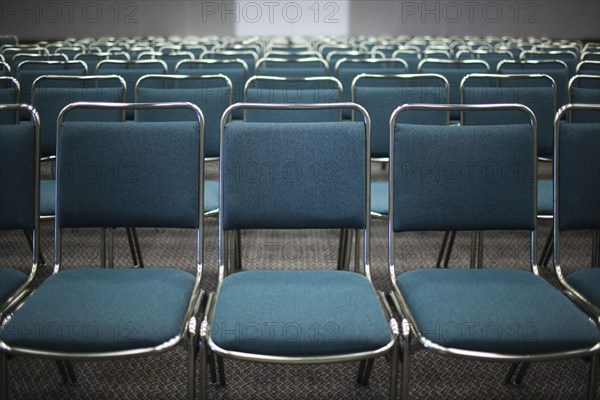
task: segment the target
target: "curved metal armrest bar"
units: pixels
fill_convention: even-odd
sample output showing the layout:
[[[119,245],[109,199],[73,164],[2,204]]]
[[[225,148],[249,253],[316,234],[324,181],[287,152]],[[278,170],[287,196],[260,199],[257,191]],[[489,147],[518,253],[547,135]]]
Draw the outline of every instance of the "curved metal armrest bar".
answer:
[[[329,82],[335,85],[338,90],[340,94],[339,98],[340,102],[343,97],[343,88],[341,82],[337,78],[330,76],[302,77],[286,77],[272,76],[254,75],[247,80],[244,86],[244,90],[243,92],[244,98],[247,98],[247,92],[250,87],[256,82],[260,81],[283,82]]]
[[[240,64],[244,70],[244,74],[247,78],[248,74],[248,64],[244,60],[240,59],[195,59],[193,60],[182,60],[176,63],[175,70],[177,74],[181,66],[187,64],[192,65],[213,64],[226,63],[224,64],[232,63],[236,63]]]
[[[135,88],[135,98],[137,102],[139,90],[143,85],[144,81],[153,80],[161,80],[165,81],[170,80],[176,81],[197,80],[223,80],[228,89],[228,103],[231,104],[232,100],[233,92],[232,94],[233,86],[231,80],[227,76],[223,74],[192,75],[159,74],[149,74],[141,77],[137,80]]]
[[[596,60],[585,60],[577,63],[576,69],[575,73],[578,74],[581,72],[582,67],[587,66],[585,65],[592,66],[596,66],[596,68],[600,73],[600,61]],[[585,71],[582,72],[585,73]]]
[[[32,242],[32,266],[26,281],[7,299],[0,304],[0,323],[4,318],[5,314],[17,305],[29,292],[29,286],[35,278],[39,264],[40,256],[40,221],[39,217],[40,209],[40,144],[40,118],[38,112],[33,106],[24,104],[0,104],[0,111],[14,111],[18,113],[24,111],[28,113],[34,126],[34,145],[33,154],[34,158],[33,175],[34,185],[33,218],[34,226]]]
[[[417,68],[418,72],[422,72],[422,66],[425,64],[436,64],[441,65],[439,64],[452,65],[464,65],[468,64],[483,65],[486,67],[487,71],[490,71],[489,63],[483,60],[475,59],[464,60],[444,59],[433,59],[429,58],[429,59],[425,58],[420,61]]]
[[[339,70],[343,63],[348,63],[346,64],[355,63],[381,64],[386,63],[393,64],[395,63],[400,64],[407,72],[409,67],[407,62],[401,58],[372,58],[358,59],[342,58],[336,62],[334,69],[334,74],[337,78],[339,75]]]
[[[584,296],[567,282],[562,272],[560,253],[560,191],[560,130],[561,120],[565,113],[570,113],[574,110],[583,110],[600,112],[600,105],[596,104],[567,104],[559,109],[556,114],[554,120],[554,144],[553,167],[553,184],[555,189],[553,196],[553,228],[554,256],[555,274],[563,287],[565,287],[569,296],[595,317],[596,324],[600,325],[600,308],[592,303]]]
[[[17,76],[18,76],[22,68],[28,65],[50,65],[48,66],[64,65],[66,70],[69,65],[81,65],[87,75],[88,70],[88,66],[84,61],[80,60],[58,61],[41,61],[27,60],[18,64],[17,69],[16,67],[17,72]]]

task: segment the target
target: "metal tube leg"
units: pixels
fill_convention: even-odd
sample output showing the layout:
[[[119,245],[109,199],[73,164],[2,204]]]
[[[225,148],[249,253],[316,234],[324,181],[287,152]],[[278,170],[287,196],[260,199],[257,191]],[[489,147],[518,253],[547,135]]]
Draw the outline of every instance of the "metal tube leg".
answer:
[[[235,243],[235,267],[238,271],[242,269],[242,245],[241,230],[236,230],[234,231]]]
[[[359,363],[359,365],[357,377],[357,383],[360,384],[362,383],[362,377],[363,377],[366,364],[366,360],[361,360]]]
[[[588,397],[587,395],[588,400],[596,400],[597,396],[598,388],[598,378],[600,359],[600,354],[596,353],[592,358],[590,364],[589,370],[588,391]]]
[[[134,245],[131,230],[131,228],[127,227],[125,228],[129,247],[132,259],[133,264],[134,266],[138,266],[138,262],[136,254],[137,253]]]
[[[484,239],[484,235],[483,231],[478,231],[477,234],[478,238],[477,259],[477,269],[481,269],[483,265]]]
[[[546,267],[547,265],[547,260],[549,259],[549,255],[551,252],[553,240],[553,228],[551,228],[549,233],[545,241],[542,249],[540,254],[540,258],[538,262],[538,265],[542,267]]]
[[[370,376],[372,372],[374,361],[374,359],[368,359],[366,363],[365,370],[361,381],[361,385],[363,386],[367,386],[369,381]]]
[[[71,361],[63,361],[64,366],[68,377],[73,384],[77,383],[77,378],[75,370],[74,365]]]
[[[141,249],[139,242],[139,241],[136,228],[131,228],[131,233],[133,240],[134,245],[137,255],[138,264],[139,268],[143,268],[144,266]]]
[[[108,236],[107,257],[107,267],[110,268],[114,268],[114,228],[109,228],[108,231]]]
[[[515,385],[520,385],[522,382],[525,376],[527,371],[531,364],[529,362],[521,363],[521,367],[518,372],[516,376],[514,381]]]
[[[449,231],[445,231],[444,234],[440,248],[436,262],[436,268],[440,268],[443,258],[446,247],[446,246],[450,233]]]
[[[506,384],[508,384],[512,383],[512,381],[513,377],[517,370],[520,364],[521,363],[516,362],[511,364],[507,373],[505,376],[504,380]]]
[[[398,337],[396,342],[392,348],[391,353],[391,374],[390,378],[389,399],[392,400],[397,400],[398,382],[399,358],[399,351],[400,353]]]
[[[205,343],[203,339],[200,340],[199,349],[200,366],[199,370],[200,380],[200,400],[207,400],[207,370],[206,370],[208,363],[207,356],[208,358],[208,351]]]
[[[401,400],[408,400],[409,394],[409,375],[410,367],[409,369],[410,349],[410,331],[406,337],[402,337],[402,364],[401,387]]]
[[[101,260],[100,259],[100,264],[102,268],[106,268],[106,228],[101,228],[101,252],[100,256]]]
[[[188,369],[187,384],[187,396],[188,400],[192,400],[195,399],[196,364],[197,348],[195,341],[196,341],[196,335],[189,335],[188,339],[187,348]]]
[[[347,253],[348,239],[349,234],[349,230],[345,229],[340,229],[340,236],[338,250],[338,260],[337,269],[342,270],[346,269],[347,263],[345,259]]]
[[[211,351],[208,355],[208,365],[211,383],[215,384],[217,381],[217,377],[214,352],[213,354]]]
[[[67,384],[69,381],[68,375],[67,374],[66,369],[62,361],[63,360],[56,360],[55,363],[56,365],[62,380],[63,384]]]
[[[225,375],[225,371],[224,362],[222,357],[218,355],[216,355],[217,365],[219,376],[219,383],[221,387],[225,386],[226,382]]]
[[[8,387],[9,383],[8,374],[8,355],[4,353],[0,353],[0,398],[7,400],[8,398]]]
[[[596,268],[600,268],[600,230],[594,230],[593,232],[593,236],[592,263],[592,267]]]
[[[450,257],[452,253],[453,247],[457,232],[456,231],[452,231],[450,235],[448,246],[446,250],[446,255],[444,261],[444,268],[447,268],[449,263]]]

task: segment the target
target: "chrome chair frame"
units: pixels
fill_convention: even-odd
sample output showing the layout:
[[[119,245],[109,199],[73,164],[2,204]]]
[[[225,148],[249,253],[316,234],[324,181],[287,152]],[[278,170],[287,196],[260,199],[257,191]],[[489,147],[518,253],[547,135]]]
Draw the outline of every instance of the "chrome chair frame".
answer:
[[[181,327],[176,336],[163,343],[156,346],[116,351],[94,352],[73,352],[53,351],[9,346],[4,342],[0,340],[0,354],[3,370],[3,398],[7,398],[8,393],[6,362],[6,358],[9,354],[29,356],[65,361],[82,360],[110,360],[161,353],[170,349],[181,343],[185,339],[187,340],[188,362],[188,374],[187,391],[189,400],[195,397],[195,365],[196,347],[193,339],[196,326],[196,316],[199,311],[199,307],[206,294],[200,287],[203,267],[204,214],[199,211],[198,216],[198,226],[196,230],[195,281]],[[57,157],[60,157],[59,147],[62,123],[69,112],[75,109],[155,109],[188,108],[195,112],[198,117],[199,153],[199,176],[204,177],[203,145],[204,118],[200,109],[191,103],[105,103],[75,102],[68,105],[60,113],[57,122]],[[57,222],[55,226],[55,261],[52,275],[56,274],[60,271],[62,256],[62,229],[58,227],[60,216],[57,216]],[[203,210],[203,186],[199,184],[198,210]]]
[[[0,76],[0,84],[4,81],[9,82],[15,88],[16,92],[16,100],[15,104],[20,104],[20,93],[21,93],[19,81],[15,78],[11,76]],[[20,109],[18,109],[14,112],[16,112],[16,120],[18,123],[19,119]],[[39,114],[38,117],[38,124],[39,122]]]
[[[314,63],[322,65],[325,69],[326,76],[330,73],[328,63],[320,57],[312,57],[290,58],[291,59],[283,58],[273,58],[263,57],[256,62],[255,69],[255,75],[261,75],[259,70],[261,67],[265,68],[269,67],[261,65],[273,62],[274,63],[287,63],[291,64],[294,63],[305,64],[310,63]]]
[[[594,60],[584,60],[579,62],[578,61],[576,68],[575,75],[584,74],[586,74],[586,71],[581,72],[581,69],[587,65],[589,65],[596,66],[598,71],[598,75],[600,75],[600,61]]]
[[[382,348],[375,351],[341,355],[327,356],[308,356],[304,357],[261,355],[226,350],[221,348],[213,342],[210,332],[210,328],[216,304],[222,283],[227,275],[228,255],[227,247],[228,235],[224,228],[223,214],[219,213],[219,258],[218,286],[215,293],[209,294],[205,315],[200,328],[201,354],[200,358],[202,369],[207,364],[208,348],[217,355],[239,360],[281,364],[301,364],[330,363],[354,361],[366,361],[384,354],[391,353],[392,363],[392,370],[390,382],[390,399],[396,399],[397,383],[398,359],[397,343],[396,339],[399,334],[398,325],[387,306],[382,307],[387,318],[392,333],[390,342]],[[366,198],[365,211],[366,215],[363,233],[363,253],[364,275],[371,283],[370,262],[370,219],[368,215],[370,208],[370,119],[368,113],[359,105],[352,103],[281,104],[248,103],[238,103],[229,107],[223,115],[221,122],[220,196],[220,205],[224,204],[223,192],[224,162],[224,130],[230,114],[239,108],[248,108],[278,110],[289,109],[307,110],[314,109],[328,109],[344,107],[350,108],[359,112],[363,115],[365,127],[365,177],[366,181],[365,194]],[[201,381],[200,385],[201,399],[206,399],[206,373],[201,371]],[[381,303],[387,305],[387,300],[382,292],[375,291]]]
[[[567,94],[568,92],[568,103],[571,104],[573,103],[572,98],[572,88],[577,86],[576,85],[577,81],[590,79],[591,80],[598,80],[600,79],[600,75],[594,75],[578,74],[574,76],[569,80]],[[570,109],[567,115],[567,118],[570,123],[571,114]]]
[[[131,70],[134,69],[129,66],[136,65],[155,64],[159,64],[163,69],[165,75],[168,70],[167,64],[164,61],[155,59],[147,60],[122,60],[106,59],[99,62],[96,67],[96,73],[100,75],[100,70],[103,65],[114,66],[118,69],[118,66],[125,67],[119,69],[127,70]],[[141,68],[138,70],[142,70]]]

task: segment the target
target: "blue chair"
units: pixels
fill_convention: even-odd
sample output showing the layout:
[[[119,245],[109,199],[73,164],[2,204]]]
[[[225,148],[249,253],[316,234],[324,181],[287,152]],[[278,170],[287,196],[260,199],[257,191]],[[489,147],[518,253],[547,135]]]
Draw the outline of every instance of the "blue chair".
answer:
[[[0,35],[0,48],[4,46],[17,46],[19,45],[19,41],[17,36],[13,35]]]
[[[494,73],[496,71],[498,63],[504,60],[513,60],[514,58],[513,54],[508,51],[494,51],[478,50],[470,51],[466,50],[462,50],[457,52],[456,59],[462,60],[463,59],[479,59],[487,62],[490,68],[490,72]]]
[[[39,54],[21,53],[13,55],[12,62],[16,69],[22,62],[27,61],[52,61],[65,62],[69,60],[67,56],[63,54]]]
[[[432,59],[424,59],[419,63],[418,70],[419,73],[433,73],[442,75],[448,80],[450,87],[450,95],[449,104],[460,104],[460,84],[462,80],[466,75],[474,73],[490,73],[490,68],[486,61],[478,60],[454,60]],[[450,113],[450,120],[456,121],[460,119],[460,113],[454,111]]]
[[[422,58],[420,51],[417,49],[399,49],[393,53],[392,56],[393,59],[399,58],[403,60],[407,63],[409,67],[407,72],[413,74],[418,72],[418,66]]]
[[[550,76],[554,81],[556,85],[556,91],[557,107],[560,107],[567,102],[567,89],[569,77],[568,76],[569,73],[567,64],[559,60],[523,60],[519,61],[513,60],[507,60],[499,62],[497,69],[497,74],[544,74]]]
[[[225,111],[232,103],[232,83],[224,74],[212,75],[189,76],[183,75],[147,75],[139,79],[136,85],[136,102],[142,103],[155,102],[189,102],[194,104],[202,110],[205,118],[204,153],[205,161],[217,161],[219,156],[219,149],[220,123],[221,117]],[[189,110],[183,109],[176,112],[169,110],[138,110],[136,117],[137,121],[146,122],[194,120],[195,114]],[[216,216],[219,210],[218,195],[218,181],[210,180],[204,180],[204,217]],[[155,84],[146,85],[156,80],[164,82],[164,88],[157,88]]]
[[[170,74],[174,74],[177,63],[183,60],[191,60],[195,59],[194,54],[188,51],[159,52],[148,51],[150,52],[143,52],[138,55],[137,60],[158,59],[164,61],[168,68],[167,73]]]
[[[101,360],[157,354],[187,341],[188,355],[188,398],[194,399],[195,345],[189,338],[194,325],[194,318],[204,294],[200,287],[203,258],[202,248],[203,228],[203,189],[198,183],[203,177],[203,119],[201,111],[190,103],[144,104],[101,103],[73,103],[62,110],[58,120],[57,183],[57,209],[55,230],[56,254],[53,274],[49,277],[13,311],[0,330],[0,357],[5,368],[8,355],[20,355],[63,360]],[[190,261],[194,275],[176,268],[110,269],[80,267],[62,270],[62,230],[73,227],[93,227],[112,228],[116,226],[131,226],[196,229],[196,257]],[[194,122],[143,123],[139,122],[68,122],[68,113],[99,107],[103,109],[192,108],[199,118]],[[106,171],[115,171],[115,165],[124,166],[117,180],[113,173],[102,174],[92,181],[80,170],[91,163]],[[45,333],[56,325],[73,327],[68,334],[50,335],[30,335],[26,327],[32,324]],[[3,368],[3,399],[8,395],[8,370]]]
[[[600,61],[600,51],[596,50],[598,51],[587,51],[582,53],[580,57],[581,62],[582,61]]]
[[[304,77],[325,76],[329,76],[329,70],[327,62],[321,58],[311,57],[313,58],[300,58],[296,59],[276,58],[264,58],[257,61],[256,68],[256,75],[265,76],[296,77]]]
[[[255,73],[255,67],[258,60],[258,54],[254,51],[249,50],[245,51],[212,51],[207,53],[203,53],[200,60],[209,60],[209,59],[222,61],[229,60],[244,60],[246,67],[248,76],[253,76]]]
[[[388,228],[388,262],[397,312],[403,317],[401,399],[408,399],[409,391],[410,358],[414,348],[427,349],[441,355],[482,360],[510,362],[517,366],[523,363],[592,356],[589,399],[594,399],[597,388],[596,370],[600,348],[600,330],[576,305],[539,275],[536,263],[536,122],[534,114],[524,106],[516,104],[492,105],[405,105],[395,110],[390,122],[390,186],[392,190]],[[395,254],[395,236],[404,232],[438,230],[520,230],[528,232],[530,237],[530,272],[513,268],[469,269],[414,269],[396,275]],[[430,110],[487,111],[494,108],[498,110],[520,109],[529,121],[525,124],[473,126],[431,126],[396,124],[397,116],[406,110]],[[457,165],[452,179],[437,179],[426,172],[428,162],[432,165]],[[474,174],[465,170],[466,164],[475,166]],[[489,172],[488,165],[493,165],[494,172]]]
[[[388,303],[375,291],[370,281],[369,160],[369,118],[367,113],[357,105],[345,103],[303,105],[242,103],[231,106],[223,116],[221,134],[220,186],[221,210],[219,217],[219,281],[217,291],[211,296],[200,334],[201,384],[201,399],[205,399],[207,388],[205,369],[209,350],[220,356],[250,361],[288,364],[329,363],[339,361],[364,361],[386,354],[391,356],[390,400],[396,398],[398,352],[394,342],[399,326],[378,302]],[[226,243],[230,231],[240,229],[325,229],[330,228],[363,229],[365,246],[363,258],[364,274],[359,272],[358,264],[355,272],[332,270],[286,271],[270,270],[250,270],[228,275]],[[361,112],[365,120],[358,122],[340,122],[264,123],[237,121],[228,122],[228,117],[236,108],[295,109],[308,109],[350,107]],[[276,165],[297,165],[301,168],[308,163],[334,166],[330,180],[314,180],[309,173],[287,178],[278,171],[275,179],[242,179],[235,168],[248,163],[262,163],[267,161]],[[309,326],[321,326],[325,329],[335,329],[335,340],[325,340],[309,333]],[[234,326],[244,330],[251,326],[258,328],[257,336],[227,334]],[[288,329],[297,329],[293,341],[288,340]],[[274,327],[272,334],[262,330],[267,322]]]
[[[291,51],[273,50],[269,50],[265,53],[264,57],[269,59],[273,58],[284,59],[312,58],[322,58],[321,54],[317,51],[311,51],[307,50],[299,51]]]
[[[0,60],[0,77],[3,76],[11,76],[11,69],[9,65],[5,62]]]
[[[92,75],[96,75],[96,70],[97,64],[101,61],[110,59],[109,53],[80,53],[74,56],[74,60],[80,60],[86,63],[88,67],[88,74]]]
[[[5,77],[0,75],[0,104],[21,104],[20,99],[20,87],[19,82],[14,78],[9,76]],[[0,114],[0,125],[15,124],[18,122],[20,109],[13,110],[4,109]]]
[[[554,261],[556,274],[567,295],[571,298],[592,316],[600,326],[600,264],[599,260],[600,240],[600,165],[598,159],[600,148],[600,104],[591,105],[571,104],[560,109],[555,118],[555,155],[554,160],[556,200],[554,204]],[[591,264],[566,275],[565,269],[561,261],[560,240],[561,233],[573,230],[592,230],[593,234]],[[561,121],[562,115],[575,110],[597,114],[596,122],[586,123],[574,123]]]
[[[28,54],[49,55],[48,51],[44,48],[37,45],[25,47],[17,46],[19,47],[2,47],[1,53],[5,60],[4,61],[9,64],[9,65],[13,71],[16,70],[17,65],[13,64],[13,57],[18,54]]]
[[[0,104],[0,113],[16,114],[20,110],[25,110],[30,116],[31,120],[20,124],[2,125],[0,132],[0,158],[3,164],[10,166],[10,172],[0,174],[0,225],[0,230],[24,230],[33,234],[29,238],[32,247],[31,268],[27,272],[19,269],[3,265],[0,269],[0,322],[29,293],[31,284],[40,265],[39,258],[40,231],[39,224],[39,179],[40,173],[39,150],[39,119],[36,111],[32,106],[13,104]]]
[[[576,70],[576,74],[581,75],[600,75],[600,60],[596,61],[582,61],[577,64]]]
[[[378,58],[371,55],[373,54],[357,51],[331,51],[325,56],[324,54],[325,59],[332,74],[336,73],[335,72],[337,63],[342,59],[353,60],[373,59]]]
[[[569,104],[575,103],[578,104],[600,104],[600,76],[596,75],[576,75],[569,81],[568,92]],[[567,115],[570,122],[600,122],[598,113],[594,113],[575,109],[576,110],[569,110]]]
[[[576,74],[576,67],[579,60],[578,56],[575,52],[571,51],[563,50],[540,51],[534,50],[522,52],[520,56],[520,60],[559,60],[563,62],[567,65],[568,69],[568,77],[569,79]]]

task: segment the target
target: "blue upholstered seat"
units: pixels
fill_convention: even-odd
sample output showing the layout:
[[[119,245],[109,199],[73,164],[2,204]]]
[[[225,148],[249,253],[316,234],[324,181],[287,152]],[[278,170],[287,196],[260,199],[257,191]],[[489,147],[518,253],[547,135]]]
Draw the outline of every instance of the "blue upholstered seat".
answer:
[[[593,268],[591,269],[585,269],[574,272],[570,274],[566,277],[566,281],[596,306],[600,308],[600,268]]]
[[[537,198],[538,206],[537,210],[539,215],[552,216],[553,210],[553,181],[550,179],[538,179],[538,193]]]
[[[204,180],[204,213],[216,210],[219,208],[219,182],[212,180]]]
[[[399,276],[396,282],[414,316],[418,326],[425,338],[447,347],[479,351],[500,352],[508,354],[535,354],[573,350],[592,346],[600,341],[600,332],[591,320],[581,313],[569,299],[542,278],[525,271],[497,269],[469,270],[461,269],[426,269],[406,272]]]
[[[324,270],[308,271],[289,271],[259,270],[241,272],[230,276],[223,281],[212,324],[212,339],[215,344],[227,350],[278,356],[324,356],[372,351],[382,348],[391,340],[391,332],[380,305],[375,296],[371,283],[362,275],[353,272]]]
[[[26,274],[20,271],[13,268],[4,267],[0,267],[0,304],[4,302],[11,295],[25,282],[27,278]]]
[[[195,276],[177,269],[119,269],[77,268],[52,275],[33,293],[0,332],[0,339],[11,346],[32,348],[39,350],[74,352],[104,352],[156,346],[176,337],[179,332],[194,284]]]

